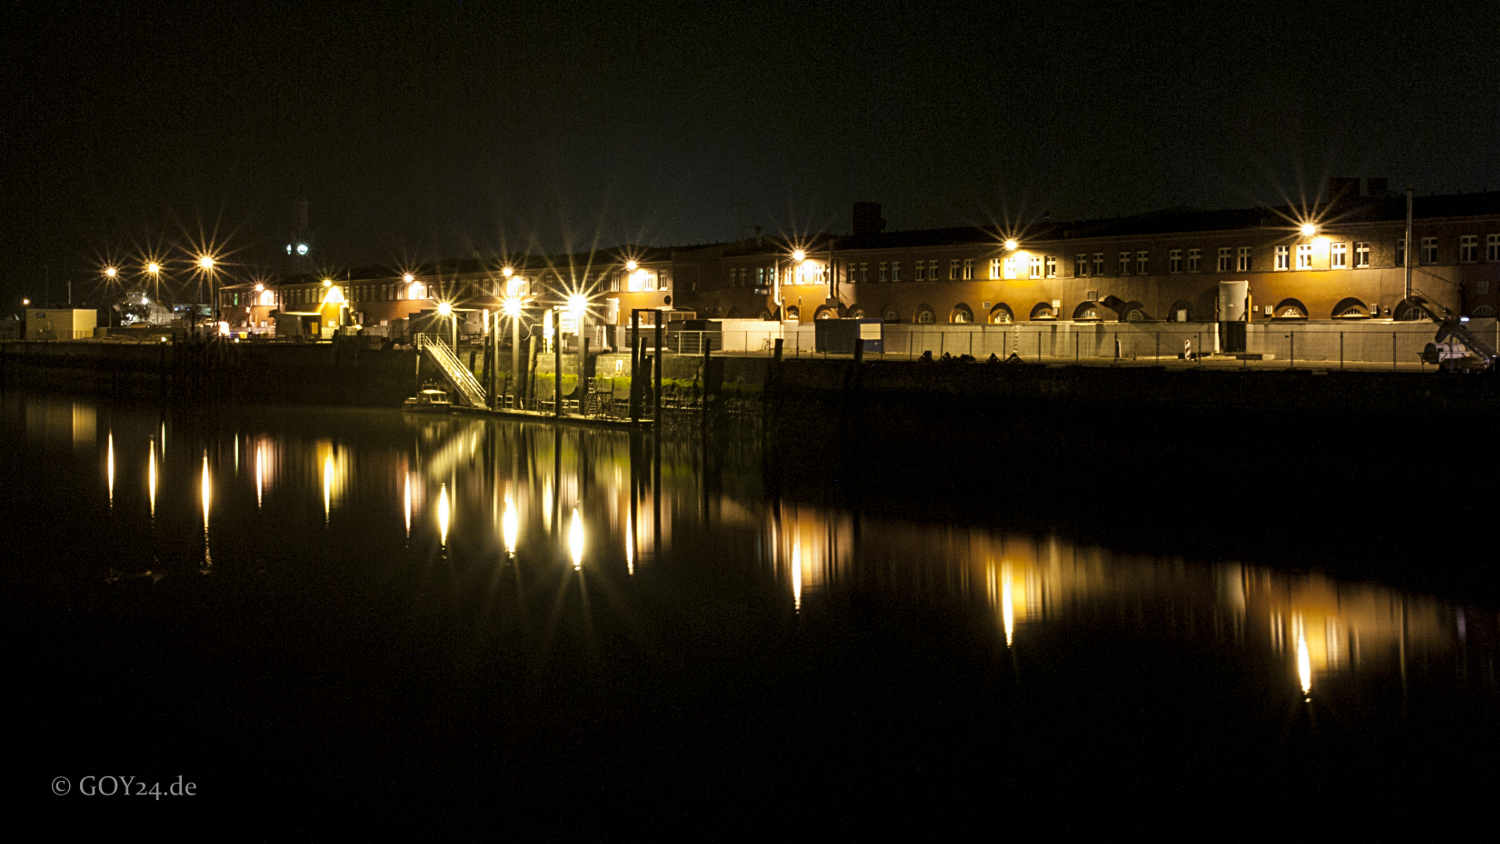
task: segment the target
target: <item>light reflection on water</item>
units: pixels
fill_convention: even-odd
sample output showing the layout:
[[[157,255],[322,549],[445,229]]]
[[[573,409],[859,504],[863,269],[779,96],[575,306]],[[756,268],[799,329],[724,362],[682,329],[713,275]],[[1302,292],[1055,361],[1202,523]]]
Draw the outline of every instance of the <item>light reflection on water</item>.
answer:
[[[117,558],[83,560],[79,576],[102,576],[104,569],[180,546],[185,521],[201,514],[201,555],[192,567],[222,575],[340,554],[340,543],[394,557],[439,546],[454,566],[569,566],[586,579],[612,584],[611,600],[630,601],[619,585],[661,567],[719,566],[748,571],[793,615],[810,616],[858,591],[961,609],[985,619],[997,646],[1025,653],[1036,630],[1081,624],[1100,625],[1179,640],[1203,641],[1264,662],[1292,692],[1315,699],[1320,685],[1340,676],[1406,677],[1411,664],[1451,671],[1493,689],[1493,655],[1495,615],[1392,589],[1235,563],[1191,564],[1178,559],[1128,556],[1054,537],[906,522],[764,497],[755,462],[733,455],[708,456],[696,445],[617,433],[389,413],[337,420],[306,414],[291,425],[270,415],[231,431],[198,427],[189,417],[160,420],[149,412],[113,410],[107,431],[96,424],[100,410],[88,402],[12,397],[24,422],[9,434],[25,438],[27,450],[61,460],[70,452],[104,451],[104,510],[113,514]],[[198,474],[197,514],[183,510],[190,475]],[[243,470],[237,457],[242,436],[254,466]],[[171,573],[174,559],[167,553],[160,566]]]

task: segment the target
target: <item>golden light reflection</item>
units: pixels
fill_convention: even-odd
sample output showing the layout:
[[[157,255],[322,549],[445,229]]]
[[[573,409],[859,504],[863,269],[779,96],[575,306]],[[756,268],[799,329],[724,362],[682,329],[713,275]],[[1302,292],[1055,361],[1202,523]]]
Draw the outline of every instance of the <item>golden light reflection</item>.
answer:
[[[1311,661],[1305,635],[1299,632],[1297,647],[1297,663],[1299,679],[1302,691],[1305,696],[1309,695],[1312,676]]]
[[[404,507],[405,529],[406,537],[410,539],[412,521],[413,503],[411,479],[409,471],[405,476],[404,493]]]
[[[207,453],[205,449],[201,475],[201,492],[204,532],[204,566],[200,571],[206,574],[211,570],[212,566],[209,537],[209,516],[211,507],[212,489],[212,484]]]
[[[502,529],[503,539],[508,555],[513,558],[516,550],[519,530],[518,517],[513,498],[508,492],[505,496],[505,506],[502,518]]]
[[[574,506],[569,531],[569,549],[575,570],[580,568],[585,545],[584,528],[577,507]]]
[[[113,489],[115,481],[115,455],[112,432],[111,430],[107,435],[107,474],[108,502],[111,509],[113,500]]]
[[[800,612],[802,592],[802,579],[800,543],[794,536],[792,548],[791,574],[794,598],[794,609]]]
[[[150,516],[154,519],[154,515],[157,485],[157,460],[155,443],[153,439],[150,443],[148,469],[148,495]]]
[[[625,514],[626,521],[625,524],[625,548],[628,574],[633,576],[634,570],[634,555],[635,537],[633,521],[628,508]]]
[[[258,510],[262,505],[266,462],[265,455],[265,448],[263,444],[258,444],[256,452],[256,497]]]
[[[1002,620],[1007,647],[1013,646],[1015,619],[1012,577],[1009,564],[1002,564],[1000,573],[1001,581],[1001,592]]]
[[[333,458],[331,452],[324,455],[322,475],[322,486],[325,515],[325,524],[328,523],[331,511],[332,488],[334,483],[334,467]]]
[[[441,488],[437,511],[441,541],[445,546],[450,524],[451,512],[449,496],[445,483]]]
[[[212,492],[210,469],[206,450],[203,457],[201,476],[201,498],[203,518],[205,531],[207,531],[211,504]]]

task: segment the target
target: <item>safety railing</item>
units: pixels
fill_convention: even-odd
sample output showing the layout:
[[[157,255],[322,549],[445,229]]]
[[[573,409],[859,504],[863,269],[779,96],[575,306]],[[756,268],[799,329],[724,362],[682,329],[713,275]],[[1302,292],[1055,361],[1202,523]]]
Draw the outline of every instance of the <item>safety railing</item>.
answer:
[[[417,347],[431,358],[445,374],[449,380],[470,405],[482,408],[487,406],[486,398],[484,389],[448,346],[439,338],[425,334],[417,334]]]

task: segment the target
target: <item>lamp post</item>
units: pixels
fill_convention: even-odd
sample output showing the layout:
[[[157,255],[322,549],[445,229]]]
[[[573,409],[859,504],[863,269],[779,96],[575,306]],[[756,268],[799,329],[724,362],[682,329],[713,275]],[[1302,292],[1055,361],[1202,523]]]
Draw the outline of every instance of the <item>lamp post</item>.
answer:
[[[455,357],[457,356],[456,321],[451,304],[446,301],[438,303],[438,313],[442,316],[449,319],[451,327],[452,347]]]
[[[503,302],[503,310],[506,316],[510,318],[512,331],[511,377],[514,391],[517,397],[516,405],[520,406],[520,322],[523,306],[522,300],[519,294],[519,282],[513,278],[513,270],[507,266],[503,271],[507,281],[507,294]]]

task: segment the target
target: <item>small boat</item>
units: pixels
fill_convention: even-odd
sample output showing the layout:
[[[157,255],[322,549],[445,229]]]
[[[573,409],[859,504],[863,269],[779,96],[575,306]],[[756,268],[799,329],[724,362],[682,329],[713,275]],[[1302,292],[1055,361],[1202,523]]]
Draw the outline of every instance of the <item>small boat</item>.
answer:
[[[429,387],[420,391],[417,395],[406,400],[403,404],[403,410],[410,412],[428,412],[445,413],[453,409],[453,405],[447,392],[441,389]]]

